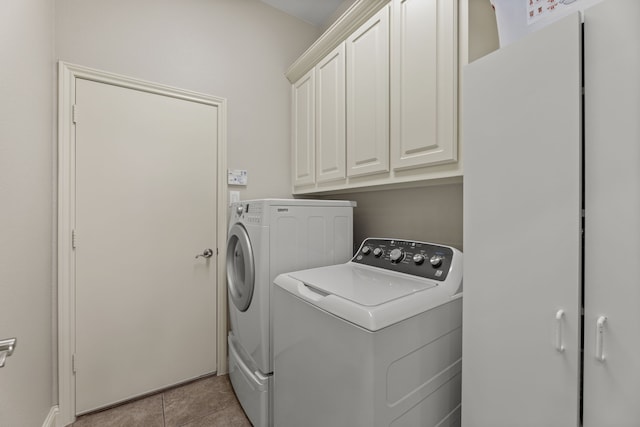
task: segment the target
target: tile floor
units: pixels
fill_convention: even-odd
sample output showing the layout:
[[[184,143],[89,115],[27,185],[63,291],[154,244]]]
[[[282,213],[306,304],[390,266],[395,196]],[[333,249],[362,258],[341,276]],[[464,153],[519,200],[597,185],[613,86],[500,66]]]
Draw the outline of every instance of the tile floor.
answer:
[[[232,389],[228,376],[213,376],[202,379],[106,410],[85,415],[78,417],[72,427],[251,427],[251,423],[247,419]]]

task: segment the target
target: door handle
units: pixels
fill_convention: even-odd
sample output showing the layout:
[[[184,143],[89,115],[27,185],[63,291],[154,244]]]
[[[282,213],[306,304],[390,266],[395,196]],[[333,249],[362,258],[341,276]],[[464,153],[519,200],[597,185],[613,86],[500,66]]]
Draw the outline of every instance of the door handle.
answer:
[[[202,254],[200,254],[196,255],[196,259],[200,257],[207,258],[211,258],[213,254],[213,253],[212,249],[208,248],[204,250]]]
[[[560,309],[556,314],[555,318],[556,322],[556,340],[555,347],[558,352],[563,352],[565,349],[563,341],[563,319],[565,315],[564,310]]]
[[[17,340],[15,337],[10,339],[0,340],[0,368],[4,367],[5,363],[7,357],[12,355],[13,351],[14,351]]]
[[[596,359],[601,362],[605,362],[604,347],[604,339],[605,325],[607,321],[607,316],[601,316],[597,318],[596,327]]]

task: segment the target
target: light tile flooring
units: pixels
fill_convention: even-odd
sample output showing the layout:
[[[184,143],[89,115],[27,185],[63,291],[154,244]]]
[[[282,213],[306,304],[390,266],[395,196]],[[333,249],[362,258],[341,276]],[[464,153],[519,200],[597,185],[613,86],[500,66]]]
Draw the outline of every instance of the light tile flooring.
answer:
[[[207,377],[185,385],[174,388],[106,410],[85,415],[78,417],[72,427],[251,427],[251,423],[247,419],[232,389],[228,375]]]

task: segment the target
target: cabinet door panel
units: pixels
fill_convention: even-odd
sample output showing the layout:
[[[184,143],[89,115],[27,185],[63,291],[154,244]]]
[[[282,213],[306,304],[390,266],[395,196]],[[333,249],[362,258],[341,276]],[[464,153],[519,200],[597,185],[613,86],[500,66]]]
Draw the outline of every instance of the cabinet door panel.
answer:
[[[457,23],[456,2],[448,0],[394,0],[392,12],[393,29],[392,33],[391,82],[391,158],[394,170],[451,162],[457,159],[456,99],[457,93],[456,31]]]
[[[316,100],[317,104],[316,127],[317,161],[317,183],[346,178],[346,144],[345,105],[346,101],[345,86],[345,46],[343,42],[316,66]]]
[[[349,37],[346,42],[347,58],[347,175],[351,177],[389,171],[389,17],[388,6],[386,6]]]
[[[465,163],[464,190],[464,301],[462,422],[465,427],[516,427],[521,426],[576,427],[579,421],[580,366],[581,231],[581,42],[580,19],[577,13],[468,65],[464,71]]]
[[[584,427],[636,427],[640,421],[640,406],[637,401],[640,394],[640,310],[637,305],[640,300],[640,172],[640,129],[638,122],[640,115],[640,51],[638,44],[640,37],[640,3],[636,0],[618,0],[605,2],[585,11],[584,25],[585,73],[585,318],[584,381]],[[600,317],[607,317],[602,330],[601,350],[597,349],[598,339],[597,322]],[[599,351],[605,360],[597,359]]]
[[[315,183],[315,77],[314,68],[292,86],[292,140],[293,151],[292,156],[293,182],[294,186],[311,184]]]

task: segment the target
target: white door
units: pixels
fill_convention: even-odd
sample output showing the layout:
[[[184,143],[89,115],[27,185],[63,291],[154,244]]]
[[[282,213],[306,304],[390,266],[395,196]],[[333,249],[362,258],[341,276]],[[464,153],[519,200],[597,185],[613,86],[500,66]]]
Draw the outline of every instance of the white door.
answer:
[[[76,293],[75,326],[76,413],[82,413],[216,371],[216,199],[217,107],[164,95],[81,79],[76,80],[75,289]],[[195,257],[212,248],[213,258]]]
[[[346,39],[347,81],[347,176],[351,177],[389,171],[389,6],[385,6],[351,35]]]
[[[581,43],[580,20],[577,13],[469,65],[464,69],[465,165],[464,188],[464,246],[463,361],[462,424],[467,427],[569,427],[578,425],[580,384],[581,210]]]
[[[640,334],[637,330],[640,326],[640,226],[640,86],[640,25],[640,3],[636,0],[618,0],[605,2],[586,11],[584,24],[585,40],[585,277],[584,427],[634,427],[640,425]]]

